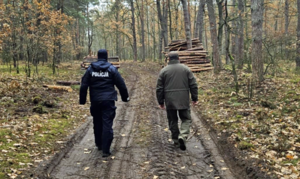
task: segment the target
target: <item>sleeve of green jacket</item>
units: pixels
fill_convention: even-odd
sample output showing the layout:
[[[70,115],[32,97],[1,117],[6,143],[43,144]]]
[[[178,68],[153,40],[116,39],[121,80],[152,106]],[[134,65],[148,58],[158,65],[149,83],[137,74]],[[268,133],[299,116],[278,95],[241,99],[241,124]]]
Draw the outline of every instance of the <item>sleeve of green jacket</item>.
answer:
[[[189,71],[189,80],[188,78],[189,82],[189,86],[191,95],[192,101],[198,101],[198,87],[196,81],[196,79],[191,71]]]
[[[157,82],[156,90],[156,94],[157,100],[160,105],[164,104],[164,81],[163,74],[164,73],[160,72]]]

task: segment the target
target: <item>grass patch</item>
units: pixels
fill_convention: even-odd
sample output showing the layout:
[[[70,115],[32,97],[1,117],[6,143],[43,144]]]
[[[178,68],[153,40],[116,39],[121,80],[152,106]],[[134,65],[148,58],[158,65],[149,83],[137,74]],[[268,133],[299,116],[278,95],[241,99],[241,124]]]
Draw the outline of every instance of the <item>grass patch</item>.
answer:
[[[288,164],[292,164],[293,166],[297,166],[300,160],[300,159],[291,159],[293,160],[288,160],[282,161],[282,163],[283,165]]]
[[[248,149],[254,147],[254,145],[250,143],[245,141],[241,141],[238,146],[239,149],[243,150]]]

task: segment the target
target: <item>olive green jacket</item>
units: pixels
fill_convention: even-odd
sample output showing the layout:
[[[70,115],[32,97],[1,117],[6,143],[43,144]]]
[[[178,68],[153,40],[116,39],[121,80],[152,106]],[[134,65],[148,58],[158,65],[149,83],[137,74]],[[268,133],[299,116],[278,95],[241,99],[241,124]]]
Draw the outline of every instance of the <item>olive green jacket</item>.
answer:
[[[166,109],[174,109],[178,110],[185,109],[190,109],[190,101],[189,92],[191,95],[192,101],[198,101],[198,89],[195,77],[191,71],[188,67],[184,65],[179,63],[179,60],[170,60],[167,66],[160,71],[159,76],[157,81],[156,94],[158,102],[161,105],[165,103]]]

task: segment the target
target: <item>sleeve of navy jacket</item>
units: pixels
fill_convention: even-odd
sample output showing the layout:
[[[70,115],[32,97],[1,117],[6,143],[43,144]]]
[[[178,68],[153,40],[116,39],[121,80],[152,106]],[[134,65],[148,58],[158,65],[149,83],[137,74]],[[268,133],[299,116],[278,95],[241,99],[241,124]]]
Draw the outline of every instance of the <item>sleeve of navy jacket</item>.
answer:
[[[123,79],[117,70],[116,71],[116,72],[114,76],[115,84],[119,90],[121,97],[123,102],[127,102],[129,101],[129,97],[128,93],[127,88]]]
[[[80,95],[79,104],[84,104],[86,103],[87,91],[90,84],[90,76],[89,69],[87,69],[83,77],[82,78],[80,90]]]

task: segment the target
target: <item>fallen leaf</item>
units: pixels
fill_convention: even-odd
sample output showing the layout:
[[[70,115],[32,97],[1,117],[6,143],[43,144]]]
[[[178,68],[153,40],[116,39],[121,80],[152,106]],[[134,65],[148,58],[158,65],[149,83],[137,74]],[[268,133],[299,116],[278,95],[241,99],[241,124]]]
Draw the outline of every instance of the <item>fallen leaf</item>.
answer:
[[[122,137],[127,136],[125,134],[121,134]]]
[[[224,167],[220,169],[224,171],[226,170],[229,169]]]
[[[85,167],[84,169],[85,171],[89,169],[89,167]]]
[[[286,157],[288,159],[292,159],[290,160],[294,159],[294,156],[290,154],[287,154]]]
[[[185,169],[185,166],[184,166],[182,167],[181,168],[181,169]]]
[[[158,176],[154,175],[153,178],[154,179],[158,179]]]

